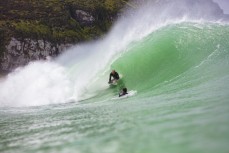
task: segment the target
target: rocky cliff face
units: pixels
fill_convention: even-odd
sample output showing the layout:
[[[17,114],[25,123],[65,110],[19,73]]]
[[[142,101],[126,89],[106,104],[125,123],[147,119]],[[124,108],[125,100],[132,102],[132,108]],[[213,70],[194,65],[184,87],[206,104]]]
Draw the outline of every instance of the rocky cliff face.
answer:
[[[51,57],[56,56],[72,45],[82,41],[86,41],[97,38],[105,33],[110,27],[113,21],[122,7],[127,3],[123,0],[119,1],[113,0],[93,0],[95,1],[87,0],[45,0],[41,1],[33,0],[28,1],[24,0],[8,0],[6,1],[0,1],[0,71],[10,71],[19,66],[24,65],[31,61],[45,59],[50,56]]]
[[[7,52],[4,52],[1,61],[1,66],[2,70],[12,70],[20,66],[26,65],[29,62],[35,60],[45,60],[49,58],[49,57],[53,57],[58,55],[63,51],[72,45],[70,44],[58,44],[52,43],[48,41],[42,40],[35,40],[28,38],[23,39],[19,39],[12,37],[9,43],[6,47]]]

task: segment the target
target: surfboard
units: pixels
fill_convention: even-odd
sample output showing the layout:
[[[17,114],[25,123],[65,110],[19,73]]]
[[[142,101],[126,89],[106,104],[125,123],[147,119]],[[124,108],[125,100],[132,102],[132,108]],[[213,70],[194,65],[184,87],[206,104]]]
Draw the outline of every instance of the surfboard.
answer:
[[[113,81],[108,84],[111,86],[117,86],[118,85],[117,81]]]

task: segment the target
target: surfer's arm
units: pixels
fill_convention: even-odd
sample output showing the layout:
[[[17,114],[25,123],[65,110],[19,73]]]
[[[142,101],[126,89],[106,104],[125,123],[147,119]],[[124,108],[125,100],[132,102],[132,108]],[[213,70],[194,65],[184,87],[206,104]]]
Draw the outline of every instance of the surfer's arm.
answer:
[[[117,72],[117,80],[121,79],[120,78],[119,74]]]
[[[110,84],[111,80],[112,74],[110,74],[109,81]]]

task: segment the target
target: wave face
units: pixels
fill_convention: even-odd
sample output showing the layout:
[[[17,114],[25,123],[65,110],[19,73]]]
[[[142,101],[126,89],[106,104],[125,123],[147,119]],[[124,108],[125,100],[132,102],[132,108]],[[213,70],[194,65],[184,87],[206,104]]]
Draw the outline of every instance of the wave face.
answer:
[[[224,25],[208,23],[201,24],[197,23],[181,23],[166,26],[154,32],[150,35],[139,42],[130,45],[130,50],[124,54],[112,64],[112,67],[118,69],[125,76],[124,79],[127,86],[133,88],[144,91],[147,90],[152,91],[152,87],[156,91],[158,87],[162,87],[173,82],[177,82],[173,85],[173,89],[180,90],[186,89],[188,84],[191,86],[199,85],[202,83],[204,84],[211,80],[227,79],[228,75],[228,66],[229,56],[228,52],[229,46],[228,42],[229,38],[229,25]],[[226,89],[222,89],[222,93],[228,94]],[[219,84],[220,87],[223,84]]]

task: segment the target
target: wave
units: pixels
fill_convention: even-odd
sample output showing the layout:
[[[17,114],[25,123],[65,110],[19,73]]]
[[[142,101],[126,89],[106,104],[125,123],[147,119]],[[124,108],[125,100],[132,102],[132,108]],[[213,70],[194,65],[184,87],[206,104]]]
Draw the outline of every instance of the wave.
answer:
[[[117,69],[125,76],[124,79],[126,86],[139,90],[145,91],[163,84],[163,85],[168,84],[179,78],[185,77],[186,82],[195,81],[199,79],[199,83],[205,82],[210,79],[218,79],[229,76],[228,70],[229,66],[228,62],[229,60],[229,46],[227,42],[229,41],[229,26],[210,23],[199,24],[195,23],[182,23],[180,24],[175,24],[164,27],[154,32],[150,35],[139,42],[132,45],[130,50],[124,54],[112,64],[112,68]],[[204,77],[207,80],[203,80]]]
[[[128,88],[134,88],[140,91],[144,91],[174,79],[187,72],[192,69],[202,71],[205,64],[208,69],[208,61],[220,62],[214,66],[214,75],[219,70],[218,66],[227,61],[228,41],[228,17],[217,4],[211,1],[196,0],[191,2],[189,1],[168,0],[163,2],[155,1],[151,1],[144,3],[145,5],[136,10],[128,11],[117,22],[111,30],[105,37],[93,42],[88,42],[84,44],[79,44],[67,51],[56,59],[49,62],[39,62],[31,63],[27,66],[18,70],[11,74],[3,81],[1,81],[0,94],[0,107],[7,106],[34,106],[68,102],[73,100],[77,101],[96,95],[100,91],[106,90],[109,71],[114,68],[124,76],[124,81]],[[224,64],[224,68],[219,72],[223,73],[228,66]],[[22,83],[25,79],[27,83]],[[209,70],[207,73],[213,72]]]

